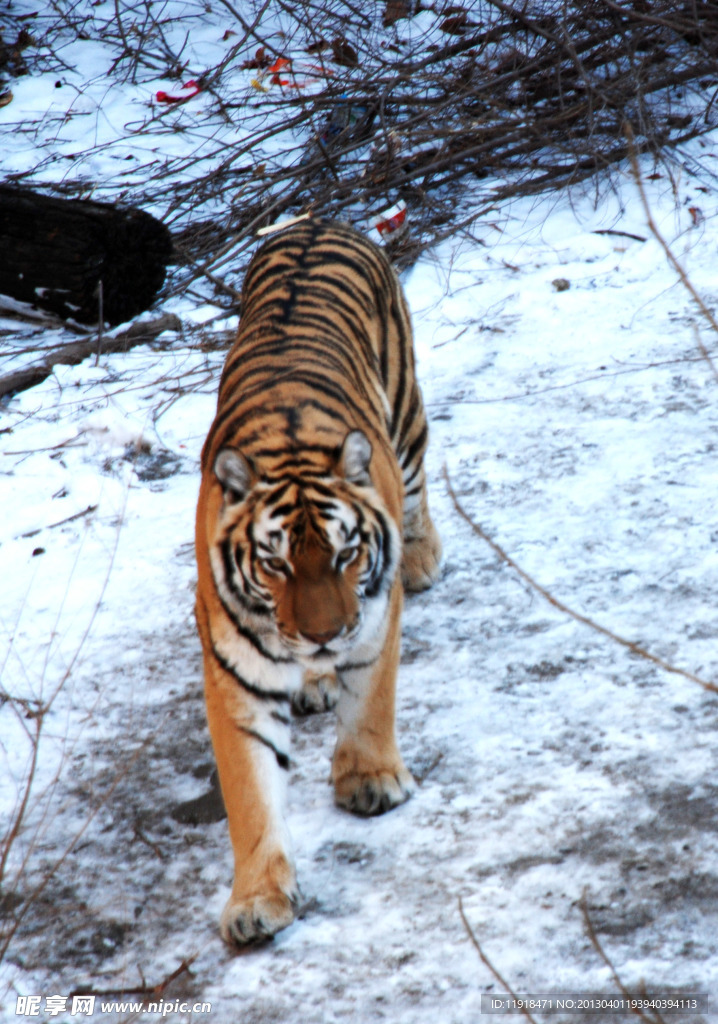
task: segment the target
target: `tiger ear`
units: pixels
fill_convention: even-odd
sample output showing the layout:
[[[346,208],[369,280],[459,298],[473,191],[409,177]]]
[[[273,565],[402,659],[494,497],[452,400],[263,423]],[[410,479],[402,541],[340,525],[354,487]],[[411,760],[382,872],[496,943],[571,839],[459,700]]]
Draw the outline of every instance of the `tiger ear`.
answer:
[[[338,469],[342,476],[350,482],[359,485],[367,485],[371,483],[369,469],[372,453],[372,446],[363,432],[359,430],[353,430],[345,437],[338,461]]]
[[[220,451],[215,460],[214,471],[225,492],[226,499],[232,503],[242,501],[252,487],[252,471],[246,458],[237,449],[225,448]]]

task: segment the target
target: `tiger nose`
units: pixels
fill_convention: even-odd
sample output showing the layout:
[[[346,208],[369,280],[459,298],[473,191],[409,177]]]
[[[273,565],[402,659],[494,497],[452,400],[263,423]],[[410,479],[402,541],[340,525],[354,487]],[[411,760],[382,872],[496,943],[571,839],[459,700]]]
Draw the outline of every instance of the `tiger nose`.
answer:
[[[341,631],[341,627],[339,627],[319,632],[311,632],[302,630],[302,635],[308,640],[321,646],[323,646],[328,643],[338,635]]]

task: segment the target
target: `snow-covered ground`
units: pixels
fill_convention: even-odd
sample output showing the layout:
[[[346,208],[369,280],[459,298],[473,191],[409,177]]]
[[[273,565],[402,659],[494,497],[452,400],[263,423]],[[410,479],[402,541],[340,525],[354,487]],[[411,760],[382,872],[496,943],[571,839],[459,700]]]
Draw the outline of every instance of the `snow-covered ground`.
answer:
[[[186,961],[193,961],[161,994],[166,1001],[210,1002],[215,1022],[364,1022],[472,1024],[502,987],[478,954],[462,919],[459,903],[486,957],[518,993],[617,993],[616,981],[587,934],[581,902],[624,985],[656,993],[675,988],[698,997],[703,1012],[668,1017],[698,1023],[718,1014],[718,696],[689,679],[665,671],[556,609],[500,559],[459,514],[449,494],[443,468],[464,511],[557,599],[664,660],[712,682],[718,681],[718,378],[698,347],[718,345],[649,230],[635,185],[623,167],[611,188],[514,201],[420,260],[403,278],[414,318],[419,370],[431,423],[430,494],[445,552],[442,578],[432,590],[406,601],[398,719],[402,754],[421,785],[412,801],[380,819],[360,820],[334,807],[327,779],[334,736],[331,714],[295,722],[289,818],[305,905],[300,920],[266,946],[237,956],[221,943],[216,923],[231,880],[230,840],[208,801],[185,806],[208,792],[213,764],[203,708],[200,656],[193,619],[193,522],[199,451],[212,416],[228,321],[196,329],[217,311],[183,295],[164,305],[186,323],[185,337],[160,338],[156,345],[65,368],[1,408],[0,455],[0,789],[4,821],[13,819],[29,770],[36,709],[45,703],[37,766],[23,829],[11,848],[1,906],[5,924],[22,917],[0,968],[0,1018],[16,1021],[16,997],[111,991],[161,983]],[[653,215],[709,307],[717,302],[718,134],[688,145],[645,183]],[[0,322],[2,354],[67,340],[8,319]],[[152,1020],[158,1014],[100,1013],[98,997],[95,1016]],[[631,1019],[624,1014],[590,1016],[594,1021]],[[173,1009],[172,1020],[201,1016]]]

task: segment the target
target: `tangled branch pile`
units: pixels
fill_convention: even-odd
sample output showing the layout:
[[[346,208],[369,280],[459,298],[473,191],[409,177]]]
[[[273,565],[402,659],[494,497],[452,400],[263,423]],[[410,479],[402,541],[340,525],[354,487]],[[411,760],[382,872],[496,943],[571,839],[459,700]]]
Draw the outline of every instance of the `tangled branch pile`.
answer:
[[[175,231],[180,287],[203,275],[227,290],[257,229],[280,216],[310,210],[366,224],[398,199],[407,204],[411,229],[403,238],[399,260],[450,230],[460,219],[478,215],[501,198],[570,184],[606,168],[628,154],[623,123],[631,122],[638,149],[659,153],[714,125],[718,90],[718,6],[708,0],[594,0],[571,4],[561,0],[472,0],[424,8],[421,0],[390,0],[361,6],[345,0],[254,0],[257,6],[214,0],[214,16],[220,8],[231,47],[215,67],[195,67],[185,51],[190,32],[212,8],[186,1],[184,22],[177,17],[177,4],[116,0],[113,16],[100,27],[97,14],[77,15],[78,6],[56,0],[55,9],[66,9],[63,26],[117,41],[115,72],[131,82],[161,74],[196,81],[207,104],[200,119],[190,101],[158,108],[131,129],[146,138],[171,131],[185,140],[180,152],[138,168],[119,196],[160,209]],[[64,181],[63,189],[88,185]],[[235,131],[229,142],[223,126]]]
[[[233,236],[237,241],[280,214],[311,208],[329,214],[369,218],[400,198],[409,206],[413,243],[426,241],[451,222],[475,179],[493,179],[483,198],[483,206],[511,194],[525,194],[578,181],[627,156],[623,122],[631,121],[639,147],[657,152],[706,128],[718,86],[718,8],[710,3],[640,2],[621,4],[598,0],[581,3],[513,4],[484,0],[452,6],[434,15],[430,29],[412,41],[402,42],[402,22],[409,19],[408,2],[390,0],[383,9],[382,30],[393,22],[395,43],[387,47],[378,26],[358,13],[353,37],[337,20],[305,44],[305,49],[324,56],[330,70],[322,89],[309,96],[285,86],[280,104],[301,141],[291,159],[258,175],[254,166],[237,195],[232,195],[239,165],[251,152],[252,140],[228,157],[220,171],[188,189],[194,201],[210,189],[226,189],[231,198]],[[309,0],[293,15],[301,26],[317,22],[317,10]],[[195,255],[211,261],[213,248],[200,245]],[[287,51],[274,48],[272,64]]]

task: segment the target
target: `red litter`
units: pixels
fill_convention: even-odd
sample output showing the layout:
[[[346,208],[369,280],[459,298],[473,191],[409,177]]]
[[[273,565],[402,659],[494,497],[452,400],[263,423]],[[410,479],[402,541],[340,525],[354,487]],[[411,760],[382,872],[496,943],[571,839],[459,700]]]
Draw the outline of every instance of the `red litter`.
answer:
[[[331,76],[333,73],[330,69],[300,61],[294,61],[288,58],[279,57],[265,70],[270,76],[270,84],[297,89],[303,89],[316,82]],[[283,72],[291,74],[291,79],[282,77]],[[296,76],[306,76],[301,78]]]
[[[393,233],[401,229],[405,224],[407,210],[405,201],[400,201],[379,215],[378,219],[374,222],[374,226],[382,237]]]
[[[167,104],[184,102],[196,95],[201,91],[201,87],[196,80],[190,80],[183,84],[180,90],[175,93],[171,93],[161,90],[156,93],[156,101]]]
[[[289,79],[280,79],[280,72],[285,69],[291,70],[292,65],[292,61],[286,58],[279,57],[267,70],[272,76],[270,80],[272,84],[277,84],[283,86],[287,86],[291,85]]]

